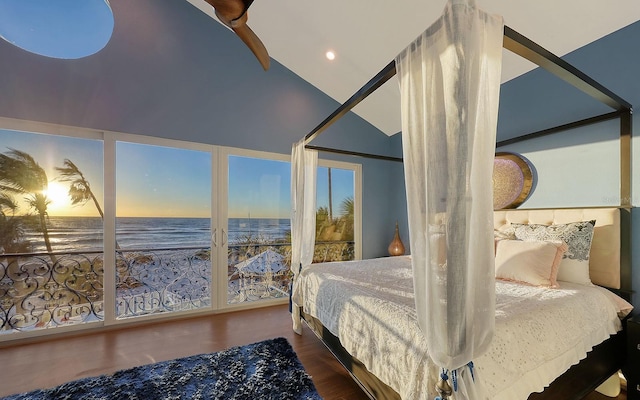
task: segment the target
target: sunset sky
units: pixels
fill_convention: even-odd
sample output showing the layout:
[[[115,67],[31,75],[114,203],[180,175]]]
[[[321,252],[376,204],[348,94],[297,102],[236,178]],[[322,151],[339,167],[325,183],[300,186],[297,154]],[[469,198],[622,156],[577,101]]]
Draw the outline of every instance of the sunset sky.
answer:
[[[120,217],[211,217],[211,156],[209,152],[180,149],[124,142],[116,142],[116,214]],[[23,151],[31,155],[45,171],[49,179],[48,196],[51,202],[47,209],[50,216],[99,216],[92,202],[81,205],[72,206],[67,195],[69,183],[58,181],[58,172],[53,168],[63,166],[64,159],[68,158],[82,171],[104,210],[103,175],[103,141],[0,130],[0,152],[4,153],[11,148]],[[255,159],[249,157],[229,156],[228,218],[290,218],[290,169],[289,162]],[[332,173],[333,200],[334,214],[339,213],[341,203],[344,198],[354,196],[353,172],[333,168]],[[326,168],[318,168],[318,207],[328,206],[328,181]],[[18,214],[23,214],[29,208],[23,204]],[[17,201],[25,195],[15,195]]]
[[[56,181],[57,173],[54,168],[63,166],[64,159],[69,158],[82,172],[91,185],[92,190],[103,206],[102,176],[103,160],[103,146],[101,141],[85,139],[68,138],[68,137],[37,134],[0,130],[0,152],[5,153],[11,148],[25,152],[32,156],[35,160],[45,171],[49,180],[49,190],[47,194],[51,202],[48,207],[49,216],[65,216],[69,215],[84,216],[100,216],[92,203],[82,206],[71,206],[68,196],[68,183]],[[18,214],[23,214],[28,210],[26,205],[22,204]],[[18,201],[26,196],[17,194],[13,198]]]

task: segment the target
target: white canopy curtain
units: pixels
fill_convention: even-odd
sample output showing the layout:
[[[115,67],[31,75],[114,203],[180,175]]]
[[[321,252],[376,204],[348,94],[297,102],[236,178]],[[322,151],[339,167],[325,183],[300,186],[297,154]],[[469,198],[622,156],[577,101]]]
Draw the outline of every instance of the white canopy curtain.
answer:
[[[482,399],[481,389],[472,384],[471,375],[476,371],[465,367],[489,347],[495,323],[495,285],[493,235],[492,175],[495,147],[502,55],[503,19],[477,9],[474,1],[449,0],[440,19],[397,56],[396,63],[401,92],[403,149],[410,239],[416,304],[419,325],[425,334],[432,360],[454,379],[455,399]]]
[[[291,267],[293,274],[291,294],[297,282],[297,277],[301,270],[312,263],[315,245],[316,217],[316,199],[317,151],[305,149],[305,138],[292,145],[291,178],[291,238],[292,244]],[[302,334],[302,323],[298,304],[292,303],[292,311],[293,329],[297,334]]]

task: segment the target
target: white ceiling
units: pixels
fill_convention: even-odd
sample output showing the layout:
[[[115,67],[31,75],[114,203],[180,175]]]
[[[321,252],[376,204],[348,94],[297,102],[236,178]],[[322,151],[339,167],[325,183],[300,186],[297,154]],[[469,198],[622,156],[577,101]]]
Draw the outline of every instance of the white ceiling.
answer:
[[[340,103],[344,102],[385,66],[412,41],[441,15],[447,0],[325,0],[321,1],[301,0],[256,0],[250,8],[248,24],[264,43],[271,57]],[[485,11],[502,15],[507,25],[557,55],[562,56],[640,19],[640,2],[636,0],[601,1],[597,0],[547,0],[525,1],[477,0],[477,5]],[[392,79],[352,110],[388,135],[392,135],[400,131],[400,99],[397,81]],[[535,65],[505,50],[502,73],[503,83],[532,69]],[[212,8],[203,0],[187,0],[191,3],[215,19]],[[327,50],[333,50],[337,56],[333,62],[328,61],[324,55]]]

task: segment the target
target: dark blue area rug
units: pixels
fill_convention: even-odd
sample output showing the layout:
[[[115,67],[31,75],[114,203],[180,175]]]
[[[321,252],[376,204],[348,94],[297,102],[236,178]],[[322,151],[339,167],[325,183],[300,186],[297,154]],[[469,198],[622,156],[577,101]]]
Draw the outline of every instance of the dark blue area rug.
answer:
[[[284,338],[277,338],[245,346],[236,347],[220,352],[193,356],[142,366],[120,371],[113,374],[81,379],[63,384],[54,388],[40,390],[4,397],[3,400],[43,399],[86,400],[137,400],[172,399],[247,399],[312,400],[321,399],[316,390],[310,377],[305,371],[288,341]]]

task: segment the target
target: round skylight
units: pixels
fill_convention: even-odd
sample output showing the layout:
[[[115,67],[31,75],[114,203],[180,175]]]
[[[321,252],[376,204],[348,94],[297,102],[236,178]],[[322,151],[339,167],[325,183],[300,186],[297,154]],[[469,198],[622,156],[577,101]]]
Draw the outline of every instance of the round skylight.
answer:
[[[108,0],[1,0],[0,5],[0,37],[12,44],[30,52],[50,57],[65,59],[75,59],[84,57],[94,54],[106,46],[112,34],[114,25],[114,18]]]

